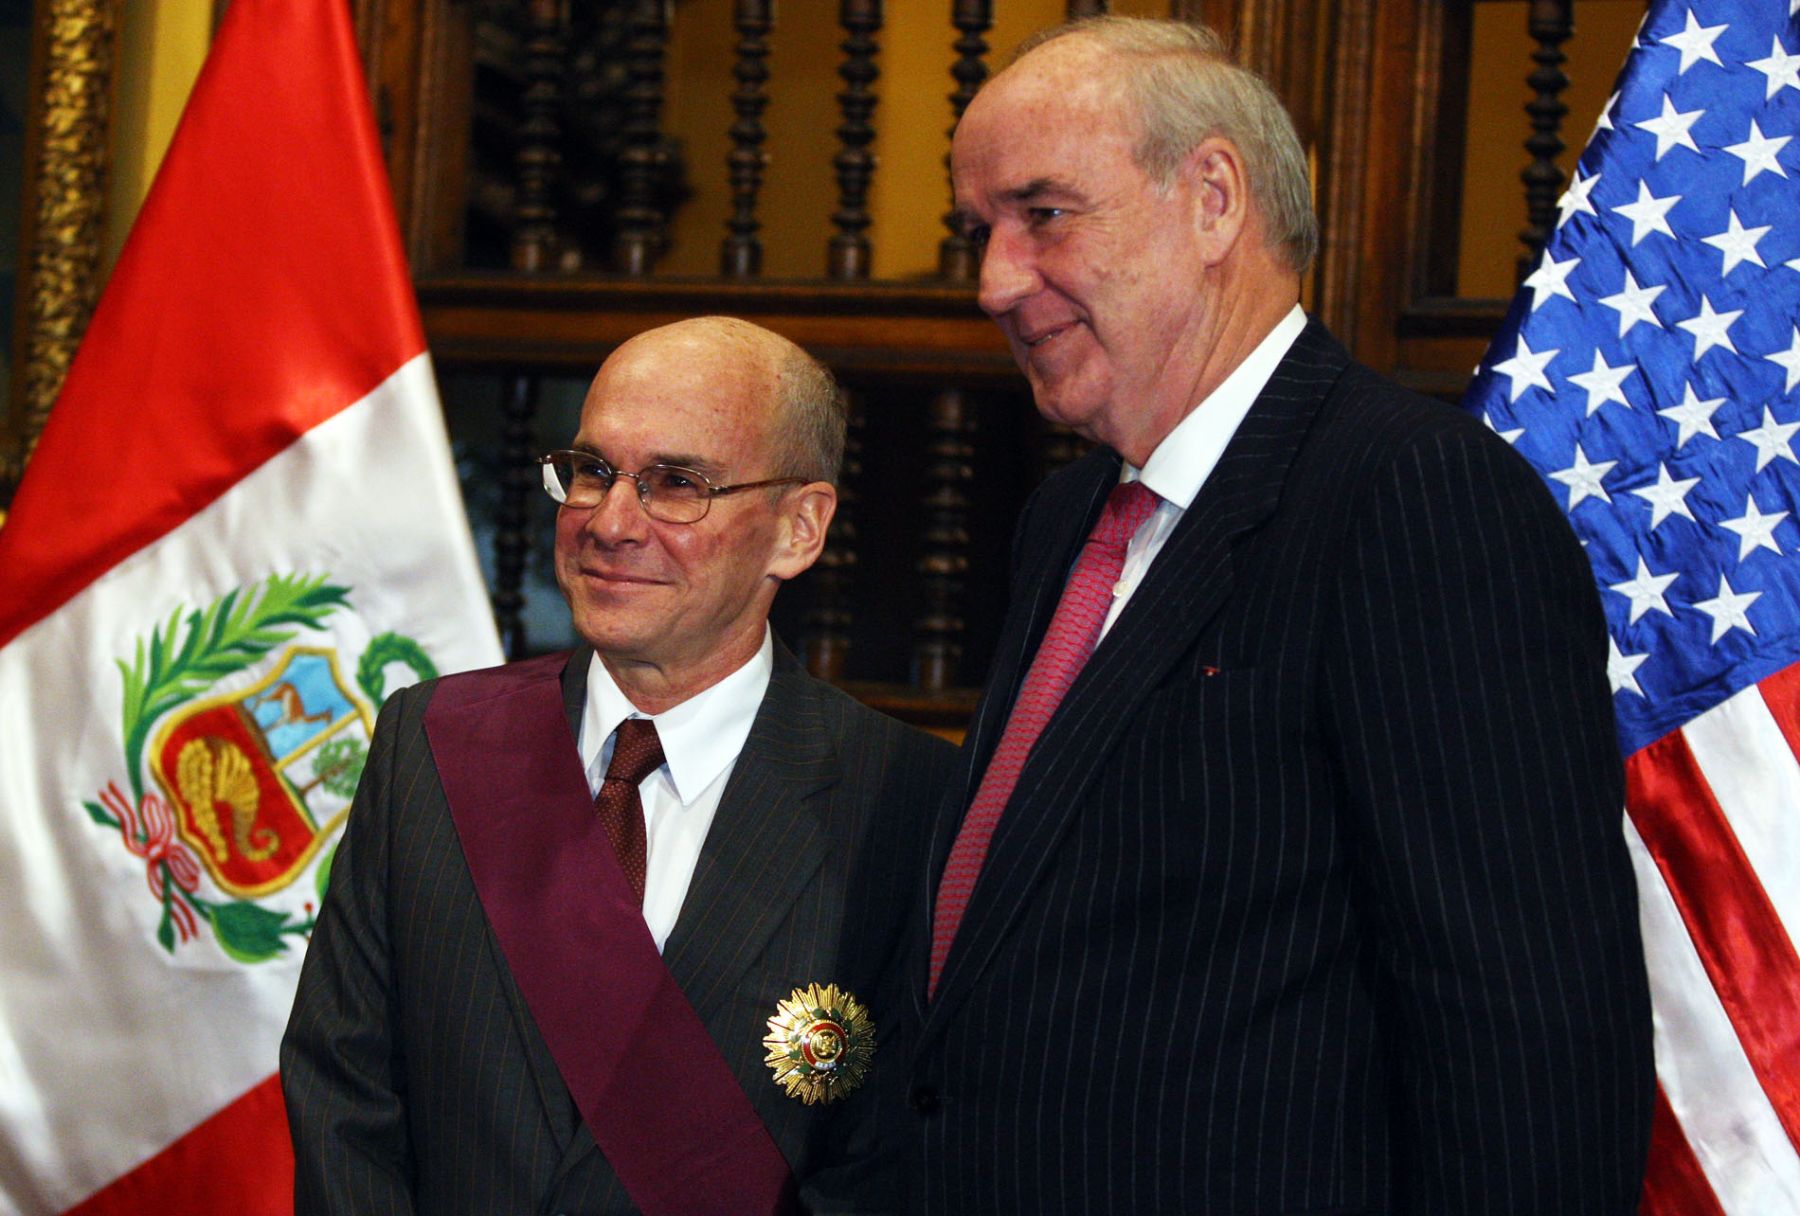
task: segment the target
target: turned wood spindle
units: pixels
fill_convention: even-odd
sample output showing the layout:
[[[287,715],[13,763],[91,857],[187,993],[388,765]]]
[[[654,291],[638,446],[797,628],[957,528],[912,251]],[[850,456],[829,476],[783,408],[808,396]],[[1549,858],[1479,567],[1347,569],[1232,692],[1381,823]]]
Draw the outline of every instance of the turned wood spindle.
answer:
[[[1532,133],[1523,146],[1532,158],[1520,175],[1525,187],[1527,226],[1518,234],[1525,248],[1518,262],[1518,277],[1521,283],[1536,265],[1553,226],[1557,200],[1567,180],[1555,160],[1566,147],[1560,137],[1561,124],[1568,111],[1560,96],[1570,83],[1561,66],[1567,61],[1560,48],[1573,32],[1572,0],[1531,0],[1527,29],[1538,46],[1531,55],[1536,67],[1526,80],[1537,96],[1524,107],[1531,120]]]
[[[561,0],[530,0],[525,13],[522,113],[516,157],[517,187],[510,259],[513,269],[530,272],[546,270],[555,263],[557,247],[555,191],[559,183],[561,164],[561,83],[566,49],[566,26]]]
[[[756,217],[756,206],[767,155],[761,148],[766,136],[761,117],[768,101],[763,89],[770,75],[766,62],[771,48],[766,40],[773,26],[774,0],[735,0],[735,23],[739,38],[733,75],[738,84],[732,99],[737,119],[728,130],[733,147],[727,158],[734,210],[726,223],[728,234],[722,245],[721,274],[736,277],[750,277],[761,273],[762,245],[756,234],[761,226]]]
[[[524,574],[531,545],[528,525],[528,503],[541,479],[541,469],[534,463],[533,422],[538,403],[539,383],[537,377],[520,373],[507,382],[502,408],[500,499],[496,511],[494,612],[506,655],[512,660],[527,656],[527,641],[524,620]]]
[[[662,161],[659,124],[664,78],[663,63],[669,23],[669,0],[636,0],[628,20],[625,56],[628,83],[623,92],[622,152],[620,158],[620,196],[613,261],[615,271],[632,276],[648,275],[666,244],[666,218],[658,207],[656,188]]]
[[[862,470],[863,411],[859,397],[851,393],[844,459],[838,482],[838,506],[827,533],[826,542],[812,574],[812,599],[802,618],[802,651],[809,672],[818,678],[838,683],[848,675],[853,618],[850,597],[858,557],[856,519]]]
[[[958,87],[948,96],[954,114],[948,133],[953,136],[963,114],[988,74],[984,59],[989,47],[983,36],[993,25],[993,0],[953,0],[952,23],[960,33],[952,48],[958,53],[950,72]],[[939,277],[954,282],[973,282],[979,276],[979,259],[971,243],[958,228],[953,211],[942,217],[950,234],[939,244]],[[945,164],[947,169],[951,160],[946,153]]]
[[[839,204],[831,219],[836,231],[828,247],[827,274],[835,280],[867,279],[871,266],[871,245],[865,233],[871,221],[865,206],[876,159],[868,149],[876,133],[871,121],[876,102],[872,86],[880,73],[875,60],[879,48],[875,36],[883,25],[882,0],[840,0],[840,23],[847,35],[841,46],[845,57],[838,70],[845,87],[837,96],[843,121],[836,131],[841,146],[833,161],[839,192]]]
[[[916,567],[922,577],[923,612],[917,623],[913,657],[913,684],[924,691],[939,692],[955,686],[961,664],[965,627],[962,615],[970,550],[968,523],[971,507],[969,493],[974,477],[972,436],[976,427],[972,403],[963,390],[952,387],[936,395],[929,408],[922,513],[922,552]]]

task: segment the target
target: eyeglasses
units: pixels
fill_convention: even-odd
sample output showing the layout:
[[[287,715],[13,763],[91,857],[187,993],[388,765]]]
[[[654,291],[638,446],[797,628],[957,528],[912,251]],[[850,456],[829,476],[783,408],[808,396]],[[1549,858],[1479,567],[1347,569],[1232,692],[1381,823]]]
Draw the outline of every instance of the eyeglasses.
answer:
[[[536,458],[542,469],[543,488],[557,503],[575,510],[591,509],[599,505],[619,477],[632,478],[636,483],[639,501],[647,515],[664,523],[695,524],[706,516],[714,498],[741,491],[784,485],[804,484],[808,479],[797,477],[776,478],[732,485],[719,485],[695,470],[659,463],[634,473],[616,469],[597,454],[561,449]]]

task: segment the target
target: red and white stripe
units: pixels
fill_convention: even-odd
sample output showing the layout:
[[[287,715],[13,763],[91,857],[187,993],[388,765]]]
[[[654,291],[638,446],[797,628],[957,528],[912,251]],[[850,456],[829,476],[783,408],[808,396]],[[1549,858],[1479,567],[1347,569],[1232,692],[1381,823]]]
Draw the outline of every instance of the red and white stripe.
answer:
[[[320,574],[350,589],[350,605],[295,641],[333,650],[352,666],[372,636],[391,630],[417,641],[442,671],[495,663],[500,657],[454,474],[345,4],[337,0],[233,0],[166,160],[93,320],[0,535],[0,1213],[289,1212],[292,1163],[274,1067],[304,943],[265,963],[229,958],[206,923],[177,917],[175,950],[157,944],[161,907],[145,880],[168,841],[162,806],[129,804],[119,666],[157,626],[275,574]],[[130,842],[87,816],[88,800],[145,829]],[[191,865],[173,865],[175,880],[217,902],[225,897]],[[275,898],[315,901],[311,869]],[[198,695],[243,689],[258,673],[244,670]]]
[[[1800,854],[1793,843],[1800,828],[1800,669],[1797,665],[1748,688],[1627,760],[1627,837],[1636,873],[1654,1007],[1659,1107],[1643,1209],[1645,1216],[1760,1216],[1800,1210],[1800,963],[1790,926],[1800,924]]]

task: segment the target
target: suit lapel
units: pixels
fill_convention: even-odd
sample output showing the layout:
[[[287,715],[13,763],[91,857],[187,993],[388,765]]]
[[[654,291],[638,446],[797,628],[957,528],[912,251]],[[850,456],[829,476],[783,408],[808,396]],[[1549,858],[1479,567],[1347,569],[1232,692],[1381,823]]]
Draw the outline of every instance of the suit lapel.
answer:
[[[922,907],[915,908],[914,942],[930,943],[937,890],[948,855],[976,790],[1002,734],[1014,700],[1057,604],[1068,572],[1119,473],[1120,459],[1111,452],[1094,452],[1039,489],[1026,511],[1046,513],[1052,525],[1024,533],[1011,584],[1012,603],[997,643],[983,692],[969,725],[954,770],[933,816]],[[920,950],[907,960],[916,982],[907,985],[917,1016],[924,1018],[926,951]]]
[[[1061,523],[1045,531],[1045,541],[1022,556],[1013,591],[1023,602],[1010,614],[997,648],[984,693],[968,732],[968,762],[963,773],[951,835],[960,824],[961,812],[973,797],[988,762],[1000,740],[1011,707],[1059,601],[1068,574],[1112,487],[1117,483],[1121,461],[1114,453],[1101,452],[1090,455],[1071,471],[1070,483],[1041,506]],[[950,841],[942,843],[947,857]]]
[[[1348,355],[1313,321],[1285,356],[1126,607],[1077,678],[1029,756],[993,840],[927,1016],[926,1035],[942,1023],[991,958],[1017,916],[1091,784],[1142,701],[1161,681],[1228,599],[1235,583],[1234,549],[1275,511],[1287,472],[1327,390],[1348,364]],[[1060,592],[1066,569],[1040,570]],[[1045,626],[1037,623],[1031,635],[1033,649]],[[1072,543],[1078,544],[1091,522],[1091,513]]]
[[[576,740],[585,693],[589,650],[582,648],[567,656],[548,656],[497,670],[487,676],[495,694],[489,704],[502,705],[531,679],[559,678],[568,734],[546,729],[505,730],[504,747],[497,751],[460,744],[452,750],[458,756],[477,751],[509,779],[491,787],[496,791],[483,812],[484,819],[541,822],[544,799],[553,799],[559,813],[572,824],[584,818],[590,803],[581,775]],[[496,916],[511,916],[514,900],[529,904],[539,884],[523,882],[481,892],[488,946],[553,1137],[567,1159],[594,1145],[582,1126],[562,1074],[519,987],[494,926]],[[489,716],[487,707],[479,703],[459,713]],[[457,827],[466,855],[471,848],[464,822]],[[511,715],[503,708],[493,715],[502,722]],[[516,780],[520,774],[535,774],[539,779]]]
[[[592,1149],[593,1141],[583,1126],[563,1078],[527,1006],[490,925],[487,936],[489,949],[524,1046],[534,1082],[558,1148],[569,1158],[569,1150],[578,1144]],[[570,654],[560,675],[565,711],[570,727],[570,740],[578,740],[591,650],[583,645]]]
[[[779,639],[769,685],[719,803],[662,959],[716,1043],[722,1033],[743,1033],[743,1027],[719,1027],[724,1000],[761,952],[824,859],[824,832],[813,802],[837,782],[837,753],[821,720],[814,685]],[[559,1132],[569,1134],[556,1176],[559,1180],[598,1148],[586,1123],[577,1121],[565,1086],[541,1035],[527,1035],[536,1077]],[[563,706],[577,735],[587,700],[587,673],[592,652],[585,647],[575,652],[563,674]],[[523,997],[514,1006],[521,1021],[530,1024]]]
[[[758,955],[822,861],[825,849],[819,820],[807,803],[836,780],[836,754],[824,729],[817,729],[816,694],[792,654],[777,640],[774,668],[768,689],[720,801],[675,926],[665,944],[663,960],[702,1022],[716,1035],[714,1021],[726,996]],[[565,710],[578,739],[584,712],[591,647],[576,651],[563,675]],[[532,1060],[540,1085],[551,1084],[566,1110],[574,1109],[542,1037],[532,1034]],[[569,1115],[572,1138],[557,1173],[558,1181],[597,1147],[588,1128]],[[522,1019],[527,1017],[522,999],[515,1005]]]
[[[772,1210],[791,1180],[787,1165],[697,1010],[655,948],[637,902],[600,827],[569,723],[581,706],[586,667],[574,674],[559,656],[470,676],[440,688],[425,711],[425,731],[484,912],[519,995],[515,1011],[552,1058],[552,1066],[580,1106],[588,1134],[566,1142],[559,1178],[596,1143],[639,1207],[647,1212]],[[648,1026],[670,1052],[669,1092],[648,1100],[634,1070],[621,1066],[620,1044],[635,1044]],[[528,1053],[541,1090],[549,1090],[535,1047]],[[671,1169],[685,1148],[694,1168]]]
[[[715,814],[675,927],[665,945],[663,960],[702,1022],[716,1035],[715,1020],[728,994],[765,946],[824,858],[824,834],[813,801],[837,780],[836,752],[820,721],[816,691],[792,654],[778,640],[770,683]],[[584,712],[591,649],[583,648],[574,654],[563,676],[565,708],[577,737]],[[572,1112],[565,1085],[547,1048],[535,1030],[530,1036],[532,1066],[540,1087],[560,1096],[560,1107]],[[588,1129],[571,1114],[555,1118],[559,1131],[567,1125],[572,1135],[557,1173],[559,1180],[597,1147]],[[521,997],[514,1005],[521,1022],[530,1023]]]
[[[570,655],[560,677],[565,713],[569,724],[571,736],[579,743],[585,710],[588,674],[593,655],[592,647],[583,645],[576,648]]]
[[[730,778],[706,838],[678,920],[665,946],[664,960],[703,1021],[709,1024],[727,996],[761,953],[824,859],[825,839],[819,801],[838,779],[836,749],[821,717],[816,691],[789,650],[777,643],[775,666],[768,689]]]

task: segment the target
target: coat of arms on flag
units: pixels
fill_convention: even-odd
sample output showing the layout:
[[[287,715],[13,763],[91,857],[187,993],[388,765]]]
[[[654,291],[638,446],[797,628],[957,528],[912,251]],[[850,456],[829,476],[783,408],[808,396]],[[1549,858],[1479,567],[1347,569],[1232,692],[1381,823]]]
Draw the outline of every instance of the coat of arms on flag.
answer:
[[[433,677],[437,669],[418,642],[391,631],[368,640],[348,680],[327,619],[349,605],[350,590],[319,576],[274,575],[155,626],[128,657],[120,657],[124,785],[112,779],[83,807],[98,826],[117,830],[122,846],[144,862],[147,886],[163,910],[155,938],[171,953],[209,927],[226,955],[244,964],[267,961],[310,933],[329,872],[330,852],[359,778],[391,663],[403,666],[408,680]],[[296,894],[291,889],[316,858],[315,881]]]
[[[461,500],[346,6],[336,0],[232,0],[164,163],[111,276],[0,534],[0,990],[0,1213],[95,1216],[158,1211],[281,1216],[292,1211],[291,1154],[275,1069],[297,974],[384,695],[413,680],[498,662],[501,655]]]

